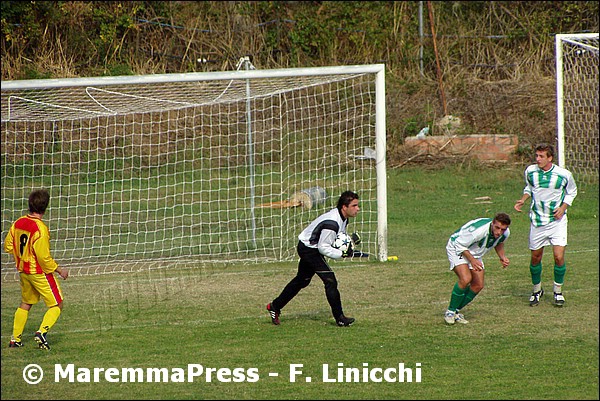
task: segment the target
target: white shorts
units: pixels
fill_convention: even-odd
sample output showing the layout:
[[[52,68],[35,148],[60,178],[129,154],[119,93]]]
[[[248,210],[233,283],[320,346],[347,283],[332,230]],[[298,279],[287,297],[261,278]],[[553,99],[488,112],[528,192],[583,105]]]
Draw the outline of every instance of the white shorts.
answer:
[[[467,264],[470,270],[472,270],[472,267],[468,260],[461,255],[457,255],[455,251],[452,249],[446,248],[447,254],[448,259],[450,264],[450,270],[453,270],[456,266],[464,264]],[[479,261],[480,261],[484,269],[485,269],[485,267],[483,263],[483,260],[479,258],[474,258]]]
[[[567,246],[567,226],[568,221],[566,216],[563,216],[560,220],[552,222],[543,226],[537,227],[532,224],[530,227],[529,244],[529,250],[537,250],[549,245],[556,246]]]

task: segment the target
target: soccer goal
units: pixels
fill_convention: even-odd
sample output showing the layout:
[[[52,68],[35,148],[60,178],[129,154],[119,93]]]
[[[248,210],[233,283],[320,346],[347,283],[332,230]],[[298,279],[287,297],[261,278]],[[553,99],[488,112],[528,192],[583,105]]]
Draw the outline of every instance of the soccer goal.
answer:
[[[80,274],[90,274],[206,262],[248,262],[296,260],[297,234],[316,216],[333,207],[344,190],[354,190],[360,195],[361,211],[348,228],[361,234],[360,250],[377,260],[387,260],[385,89],[384,65],[374,65],[258,70],[246,59],[238,71],[137,76],[14,81],[2,82],[1,114],[2,134],[2,241],[14,219],[27,212],[27,197],[32,188],[47,187],[52,197],[45,219],[50,227],[52,254],[59,263],[76,268]],[[2,270],[15,271],[10,256],[2,252]]]
[[[588,34],[560,34],[555,37],[556,53],[557,99],[557,116],[558,164],[571,170],[578,182],[598,183],[599,117],[599,33],[590,33]]]

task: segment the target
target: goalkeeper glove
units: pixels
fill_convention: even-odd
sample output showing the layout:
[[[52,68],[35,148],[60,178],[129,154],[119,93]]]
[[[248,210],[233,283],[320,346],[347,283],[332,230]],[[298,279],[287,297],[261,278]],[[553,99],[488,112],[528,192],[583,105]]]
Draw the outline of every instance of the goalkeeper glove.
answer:
[[[361,240],[361,239],[358,233],[357,232],[353,232],[355,233],[352,233],[351,238],[354,245],[356,245],[360,244]]]
[[[353,255],[353,250],[352,243],[350,243],[345,251],[342,252],[342,258],[352,257]]]

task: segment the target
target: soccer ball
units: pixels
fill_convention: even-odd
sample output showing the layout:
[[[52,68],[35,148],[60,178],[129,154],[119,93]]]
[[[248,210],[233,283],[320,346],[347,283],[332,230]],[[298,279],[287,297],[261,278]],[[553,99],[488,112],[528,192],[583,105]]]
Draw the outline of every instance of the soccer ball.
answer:
[[[337,249],[341,250],[342,252],[346,252],[349,248],[351,245],[351,239],[346,233],[342,232],[341,232],[339,233],[338,233],[334,242],[332,246]]]

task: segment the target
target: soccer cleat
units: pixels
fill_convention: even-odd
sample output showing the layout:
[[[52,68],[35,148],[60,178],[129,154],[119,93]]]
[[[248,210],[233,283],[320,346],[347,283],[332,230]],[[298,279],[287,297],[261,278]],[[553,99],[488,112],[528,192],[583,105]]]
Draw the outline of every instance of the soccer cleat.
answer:
[[[271,303],[270,303],[268,304],[267,304],[266,308],[269,313],[273,324],[275,325],[279,325],[280,323],[279,317],[282,311],[273,309]]]
[[[47,341],[46,336],[47,333],[42,333],[38,330],[35,334],[34,338],[35,340],[38,344],[40,349],[45,349],[49,351],[50,347]]]
[[[539,304],[540,300],[544,293],[543,289],[540,289],[542,290],[532,293],[532,294],[529,301],[530,302],[530,306],[536,306]]]
[[[457,313],[455,315],[455,323],[466,324],[470,323],[469,322],[469,321],[465,319],[463,314]]]
[[[23,347],[23,346],[22,342],[13,340],[10,340],[9,347],[10,348],[14,348]]]
[[[554,293],[554,304],[559,307],[561,307],[564,305],[565,301],[565,299],[562,293]]]
[[[346,327],[352,325],[355,321],[355,319],[350,317],[347,317],[343,315],[342,315],[336,319],[336,324],[341,327]]]
[[[456,320],[456,313],[452,311],[448,310],[447,310],[444,315],[444,319],[447,324],[451,325],[455,324]]]

